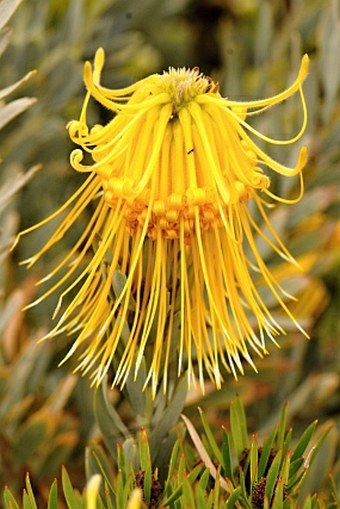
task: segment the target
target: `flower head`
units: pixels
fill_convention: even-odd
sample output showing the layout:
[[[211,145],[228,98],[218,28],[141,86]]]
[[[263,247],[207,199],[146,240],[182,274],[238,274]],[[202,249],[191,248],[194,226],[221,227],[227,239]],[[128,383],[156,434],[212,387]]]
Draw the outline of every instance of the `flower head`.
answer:
[[[66,358],[79,351],[79,368],[84,374],[90,372],[95,384],[99,384],[114,362],[113,384],[123,384],[131,370],[136,374],[148,349],[146,383],[150,381],[155,392],[161,376],[166,388],[169,365],[175,357],[179,373],[186,370],[190,381],[198,377],[203,387],[206,373],[219,387],[222,381],[222,366],[236,376],[244,360],[253,365],[250,352],[254,351],[261,356],[266,352],[265,339],[284,333],[283,328],[271,315],[255,286],[253,273],[260,274],[278,303],[299,329],[285,302],[285,293],[263,261],[253,237],[260,236],[284,259],[295,263],[272,226],[266,212],[267,199],[290,203],[270,191],[270,172],[289,177],[300,175],[301,193],[293,202],[299,200],[303,192],[301,172],[307,160],[307,147],[301,147],[295,167],[289,168],[271,158],[254,142],[254,136],[277,145],[288,145],[298,140],[305,130],[307,115],[302,85],[308,70],[308,56],[303,57],[297,79],[287,90],[273,97],[257,101],[237,102],[221,97],[217,84],[196,69],[170,69],[162,74],[154,74],[126,88],[111,91],[100,84],[100,76],[104,63],[104,51],[98,49],[93,68],[88,61],[83,69],[87,92],[79,121],[71,121],[68,127],[71,139],[80,147],[71,153],[71,164],[75,170],[89,174],[80,188],[56,213],[23,233],[41,226],[70,206],[69,213],[43,248],[26,262],[31,266],[65,234],[91,202],[95,202],[95,210],[86,228],[66,257],[45,279],[64,273],[37,303],[69,281],[69,287],[60,294],[57,312],[67,294],[76,290],[48,337],[63,333],[76,333],[76,338]],[[299,91],[304,114],[301,129],[291,140],[274,140],[256,131],[246,120]],[[87,126],[87,109],[91,96],[114,114],[108,125]],[[269,233],[264,233],[253,218],[247,204],[253,202]]]

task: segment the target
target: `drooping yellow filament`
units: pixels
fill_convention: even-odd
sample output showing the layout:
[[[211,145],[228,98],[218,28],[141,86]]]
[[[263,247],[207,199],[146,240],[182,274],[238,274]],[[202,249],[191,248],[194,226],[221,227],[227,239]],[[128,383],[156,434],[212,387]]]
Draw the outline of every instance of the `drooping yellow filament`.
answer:
[[[266,212],[265,198],[285,203],[295,203],[303,194],[302,170],[307,160],[307,147],[301,147],[295,167],[289,168],[273,159],[257,146],[254,137],[279,145],[288,145],[300,139],[306,127],[307,111],[302,86],[308,70],[308,57],[304,55],[297,79],[287,90],[268,99],[238,103],[221,97],[218,86],[195,69],[171,69],[161,75],[155,74],[125,89],[111,90],[100,85],[100,76],[104,63],[104,53],[101,48],[95,56],[94,70],[89,62],[85,64],[84,79],[88,90],[79,121],[71,121],[68,126],[71,139],[80,146],[70,154],[73,169],[90,174],[82,187],[61,209],[45,220],[20,234],[25,234],[41,226],[71,206],[69,213],[46,244],[26,262],[30,266],[63,237],[93,200],[97,200],[96,209],[86,228],[67,255],[41,282],[57,277],[57,281],[31,305],[36,304],[68,282],[68,287],[60,293],[55,315],[60,317],[46,338],[63,333],[77,335],[65,360],[79,351],[78,370],[91,375],[94,384],[100,384],[113,363],[113,383],[123,385],[132,371],[136,376],[145,356],[148,369],[145,384],[150,382],[155,394],[161,377],[166,389],[171,364],[176,361],[178,375],[186,370],[189,383],[198,379],[203,389],[206,374],[220,387],[225,369],[237,377],[245,360],[255,368],[250,350],[261,356],[266,353],[265,338],[273,340],[285,330],[272,316],[256,287],[254,275],[260,277],[286,315],[301,329],[286,304],[287,294],[264,263],[254,237],[259,236],[281,257],[292,264],[296,263],[275,231]],[[254,129],[245,119],[288,98],[297,91],[301,96],[302,122],[298,133],[288,140],[274,140]],[[269,171],[288,177],[299,176],[301,190],[297,198],[289,199],[277,196],[270,189]],[[91,96],[113,112],[115,117],[106,125],[88,128],[86,114]],[[267,231],[262,231],[247,205],[251,199]],[[91,156],[92,164],[83,164],[84,152]],[[121,283],[117,291],[114,281],[118,277]]]

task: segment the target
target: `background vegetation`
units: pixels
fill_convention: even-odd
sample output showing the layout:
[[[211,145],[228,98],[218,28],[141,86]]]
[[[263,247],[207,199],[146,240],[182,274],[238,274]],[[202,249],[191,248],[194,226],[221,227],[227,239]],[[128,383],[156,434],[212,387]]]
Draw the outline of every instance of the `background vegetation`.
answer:
[[[65,464],[74,486],[82,490],[86,483],[84,452],[87,443],[101,444],[106,431],[94,421],[93,394],[86,381],[71,374],[72,363],[56,368],[67,347],[67,337],[37,345],[36,340],[50,327],[53,299],[26,313],[20,310],[38,292],[34,284],[40,271],[49,272],[46,266],[26,273],[17,262],[30,255],[48,237],[48,227],[26,237],[12,253],[9,248],[17,232],[47,216],[70,195],[82,179],[70,169],[68,158],[71,148],[65,127],[69,120],[78,117],[83,98],[82,68],[84,60],[92,58],[98,46],[106,48],[107,60],[103,80],[109,87],[119,87],[171,66],[197,66],[220,83],[223,95],[236,99],[265,97],[285,88],[295,76],[302,54],[307,52],[312,60],[310,74],[304,86],[309,110],[309,120],[304,142],[308,144],[310,155],[305,174],[306,189],[304,198],[298,205],[278,207],[272,213],[272,221],[306,272],[300,273],[273,259],[265,246],[261,247],[263,255],[289,290],[300,299],[291,307],[309,332],[311,340],[307,341],[292,329],[280,342],[281,349],[269,344],[270,356],[258,362],[259,375],[249,369],[239,381],[228,379],[220,392],[208,384],[206,396],[192,390],[186,399],[183,412],[198,430],[204,429],[196,406],[201,407],[217,441],[222,440],[221,424],[229,427],[229,404],[238,393],[248,414],[248,431],[266,435],[280,417],[283,403],[288,400],[287,423],[294,426],[297,436],[315,419],[319,420],[320,434],[331,424],[332,428],[323,442],[322,449],[300,491],[300,497],[316,492],[326,498],[330,495],[329,473],[340,484],[339,436],[340,428],[340,328],[339,309],[340,287],[340,190],[340,107],[339,98],[340,2],[335,0],[46,0],[1,0],[0,5],[0,108],[1,141],[0,202],[1,227],[0,258],[0,487],[7,485],[16,497],[21,494],[27,470],[40,508],[45,506],[51,483],[61,475],[61,464]],[[262,131],[277,134],[291,133],[299,122],[298,101],[290,100],[256,120]],[[135,410],[128,405],[126,395],[110,390],[109,398],[130,432],[139,426]],[[295,159],[296,152],[267,147],[284,163]],[[277,179],[273,184],[285,195],[294,195],[295,186]],[[18,90],[6,89],[34,69],[38,72],[27,77]],[[105,122],[107,112],[93,109],[93,116]],[[73,238],[67,237],[58,257],[63,255]],[[19,6],[8,21],[5,13]],[[63,507],[63,497],[60,493],[59,507]],[[273,314],[280,312],[271,304]],[[183,434],[183,423],[177,426]]]

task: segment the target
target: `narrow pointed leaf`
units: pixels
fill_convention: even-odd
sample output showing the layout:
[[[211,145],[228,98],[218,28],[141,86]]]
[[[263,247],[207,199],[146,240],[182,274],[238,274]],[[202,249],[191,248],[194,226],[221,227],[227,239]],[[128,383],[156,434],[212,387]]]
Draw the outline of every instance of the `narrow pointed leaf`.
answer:
[[[29,475],[27,473],[26,477],[26,481],[25,481],[28,498],[32,509],[37,509],[37,507],[34,494],[33,495],[32,487],[30,481]]]
[[[273,495],[279,474],[282,458],[282,451],[279,451],[276,455],[269,469],[266,480],[265,494],[267,495],[269,501],[270,501]]]
[[[57,482],[55,479],[51,486],[49,494],[48,503],[48,509],[58,509],[58,491]]]
[[[243,451],[248,448],[248,437],[246,419],[243,406],[239,398],[237,398],[231,403],[230,410],[230,415],[231,433],[238,456],[240,457]]]
[[[239,485],[239,487],[237,487],[227,501],[227,509],[234,509],[236,503],[240,498],[242,494],[242,489]]]
[[[187,381],[184,376],[179,382],[174,393],[159,422],[154,423],[154,429],[150,434],[149,438],[151,454],[153,458],[159,451],[162,441],[170,431],[177,423],[183,409],[188,390],[187,385]]]
[[[3,497],[5,505],[5,509],[20,509],[20,508],[14,497],[8,487],[5,487],[3,494]]]
[[[253,437],[250,448],[250,454],[249,452],[250,460],[250,475],[251,483],[253,486],[253,483],[257,481],[258,477],[258,448],[257,443],[255,437]]]
[[[287,425],[287,419],[288,407],[287,403],[283,406],[282,410],[278,429],[276,447],[277,450],[282,449],[285,437]]]
[[[0,100],[4,99],[6,97],[12,93],[18,88],[29,80],[33,74],[34,75],[37,71],[30,71],[21,79],[15,83],[5,88],[0,90]]]
[[[145,430],[142,428],[138,436],[139,453],[140,461],[140,466],[144,473],[144,496],[147,503],[149,505],[151,494],[152,472],[151,458],[148,440],[148,438]]]
[[[296,446],[292,455],[292,462],[302,456],[306,449],[315,430],[318,421],[314,421],[313,423],[309,425],[302,435]]]
[[[23,112],[36,102],[36,99],[27,97],[23,97],[12,101],[4,106],[0,108],[0,129],[1,129],[12,120],[17,116]]]
[[[97,424],[101,432],[102,432],[105,443],[114,458],[116,455],[116,446],[117,442],[121,442],[130,436],[128,429],[124,424],[119,415],[111,403],[108,398],[106,385],[104,382],[102,386],[94,391],[94,412]]]
[[[68,508],[71,509],[80,509],[80,505],[77,498],[69,477],[69,476],[65,468],[63,466],[62,471],[62,483],[64,496],[67,503]]]
[[[220,449],[216,442],[216,441],[210,427],[204,414],[201,408],[199,408],[200,415],[204,430],[210,447],[215,455],[218,462],[221,466],[223,463],[223,457]]]
[[[232,462],[231,447],[229,433],[225,430],[223,430],[222,452],[222,462],[224,473],[225,477],[226,475],[233,483],[233,471]]]
[[[5,26],[20,4],[22,0],[2,0],[0,3],[0,30]]]
[[[260,478],[265,475],[264,474],[266,470],[268,462],[268,459],[273,448],[273,445],[278,431],[278,427],[276,426],[275,426],[265,441],[261,451],[259,462],[258,473],[258,477]]]

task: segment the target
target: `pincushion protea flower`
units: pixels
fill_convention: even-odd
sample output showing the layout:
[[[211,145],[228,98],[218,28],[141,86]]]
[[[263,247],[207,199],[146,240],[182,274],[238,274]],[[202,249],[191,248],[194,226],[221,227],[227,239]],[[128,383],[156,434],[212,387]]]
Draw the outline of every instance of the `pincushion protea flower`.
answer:
[[[56,313],[61,309],[63,299],[72,291],[73,295],[48,338],[61,333],[78,334],[66,358],[78,351],[79,357],[78,369],[91,375],[94,384],[99,384],[115,360],[113,384],[124,384],[131,370],[136,374],[148,348],[146,383],[151,382],[155,392],[161,377],[166,388],[170,359],[177,358],[178,373],[187,370],[189,382],[198,378],[202,388],[206,374],[220,387],[222,380],[222,366],[236,376],[244,359],[255,368],[250,353],[251,349],[261,356],[266,352],[265,339],[284,333],[282,326],[273,318],[259,294],[253,280],[253,273],[260,274],[278,303],[298,328],[302,330],[285,304],[285,293],[265,264],[255,243],[254,235],[259,235],[285,260],[295,263],[270,223],[266,211],[267,200],[294,204],[303,193],[301,172],[307,160],[307,148],[302,146],[295,167],[286,167],[270,157],[253,141],[254,136],[276,145],[288,145],[297,141],[305,130],[307,115],[302,85],[308,70],[308,57],[304,55],[296,81],[284,92],[264,100],[237,102],[221,97],[217,84],[196,69],[170,69],[162,74],[154,74],[124,89],[112,90],[101,85],[100,77],[104,62],[104,52],[100,48],[96,53],[93,70],[89,62],[85,63],[84,76],[87,92],[79,121],[69,122],[70,138],[80,147],[71,153],[71,164],[75,170],[89,174],[84,183],[59,210],[40,223],[21,233],[25,234],[43,225],[71,206],[71,210],[43,248],[25,262],[30,266],[63,237],[90,204],[95,201],[95,210],[86,228],[68,254],[43,281],[62,273],[57,282],[33,304],[37,303],[68,282],[69,286],[60,295]],[[256,131],[245,119],[286,99],[298,91],[301,98],[303,114],[302,126],[297,135],[287,140],[274,140]],[[289,200],[273,195],[267,170],[287,177],[300,176],[301,191],[297,199]],[[88,126],[86,115],[91,96],[114,114],[108,125]],[[247,206],[251,199],[270,234],[263,233],[253,218]],[[113,293],[113,281],[120,273],[120,290]],[[244,243],[253,255],[245,254]]]

